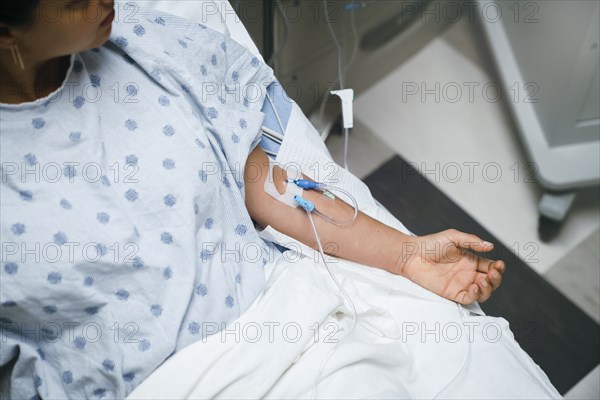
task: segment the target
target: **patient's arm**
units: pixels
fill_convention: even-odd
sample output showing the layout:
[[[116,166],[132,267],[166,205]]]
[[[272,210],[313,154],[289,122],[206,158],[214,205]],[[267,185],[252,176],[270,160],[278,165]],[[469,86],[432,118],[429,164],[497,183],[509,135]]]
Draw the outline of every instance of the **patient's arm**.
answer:
[[[464,304],[487,300],[491,294],[500,284],[505,267],[502,261],[493,261],[476,256],[465,250],[490,251],[494,247],[473,235],[451,230],[445,231],[438,234],[420,237],[408,236],[360,212],[351,225],[341,227],[327,222],[317,215],[313,218],[324,249],[329,254],[388,271],[403,276],[443,297]],[[268,174],[268,157],[258,146],[250,155],[245,170],[246,205],[252,218],[264,226],[269,226],[317,250],[316,240],[306,213],[302,208],[291,208],[264,192],[264,182]],[[350,220],[354,213],[353,208],[339,199],[332,200],[315,191],[305,191],[302,196],[316,204],[316,208],[338,221]],[[282,169],[276,168],[273,178],[278,189],[284,190],[286,176]]]

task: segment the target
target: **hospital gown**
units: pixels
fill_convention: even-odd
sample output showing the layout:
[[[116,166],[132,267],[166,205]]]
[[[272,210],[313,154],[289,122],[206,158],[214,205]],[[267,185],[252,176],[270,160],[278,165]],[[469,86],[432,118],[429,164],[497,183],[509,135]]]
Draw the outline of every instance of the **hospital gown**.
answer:
[[[264,265],[273,254],[272,248],[259,238],[244,203],[243,169],[248,156],[260,139],[265,88],[274,81],[273,71],[234,41],[202,25],[164,14],[141,10],[131,19],[115,22],[110,41],[101,48],[74,55],[64,83],[56,92],[39,101],[15,105],[0,104],[2,177],[1,188],[1,366],[13,366],[9,386],[3,385],[4,395],[13,398],[123,398],[173,353],[219,330],[242,314],[264,288]]]

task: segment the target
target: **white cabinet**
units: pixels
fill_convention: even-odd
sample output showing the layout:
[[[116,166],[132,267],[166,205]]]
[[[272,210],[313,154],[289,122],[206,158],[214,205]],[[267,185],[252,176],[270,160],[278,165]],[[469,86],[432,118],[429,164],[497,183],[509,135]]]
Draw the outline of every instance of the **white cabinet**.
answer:
[[[540,214],[554,220],[563,219],[573,199],[573,193],[577,188],[598,185],[600,178],[600,105],[599,101],[600,37],[599,24],[600,2],[583,0],[531,1],[502,1],[484,0],[479,3],[481,20],[499,71],[507,92],[514,93],[515,89],[525,91],[525,95],[507,99],[516,121],[523,141],[531,159],[538,166],[538,181],[549,191],[540,203]]]

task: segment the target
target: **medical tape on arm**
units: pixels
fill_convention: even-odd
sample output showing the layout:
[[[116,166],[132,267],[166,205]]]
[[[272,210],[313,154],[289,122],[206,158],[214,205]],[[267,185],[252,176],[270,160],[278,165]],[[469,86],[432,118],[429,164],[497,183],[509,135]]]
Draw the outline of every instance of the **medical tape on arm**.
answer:
[[[275,185],[273,177],[273,169],[278,165],[269,158],[268,175],[264,183],[264,188],[265,192],[277,200],[293,208],[299,207],[294,198],[295,195],[302,196],[302,189],[295,185],[292,181],[301,177],[301,173],[296,170],[294,177],[288,175],[288,180],[286,184],[285,192],[283,194],[278,191]]]

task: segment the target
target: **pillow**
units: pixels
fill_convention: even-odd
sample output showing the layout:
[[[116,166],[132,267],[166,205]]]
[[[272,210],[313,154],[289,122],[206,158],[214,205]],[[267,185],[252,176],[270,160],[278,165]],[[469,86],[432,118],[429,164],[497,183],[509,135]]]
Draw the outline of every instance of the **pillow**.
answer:
[[[145,7],[176,15],[194,22],[201,23],[219,32],[229,36],[229,32],[226,24],[219,11],[219,5],[213,0],[150,0],[140,4]]]
[[[228,0],[147,0],[142,3],[143,6],[176,15],[194,22],[201,23],[206,26],[230,37],[245,47],[256,56],[262,58],[258,49],[243,24],[230,4]]]

